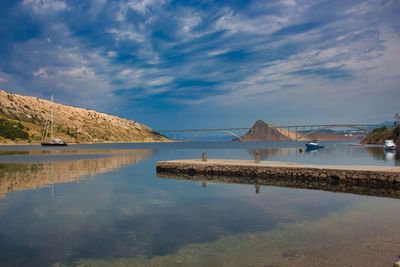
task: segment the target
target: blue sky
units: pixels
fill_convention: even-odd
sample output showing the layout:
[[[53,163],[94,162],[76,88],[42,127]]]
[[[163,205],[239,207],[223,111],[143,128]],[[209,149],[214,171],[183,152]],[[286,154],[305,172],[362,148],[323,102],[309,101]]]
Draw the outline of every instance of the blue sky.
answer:
[[[137,120],[154,128],[247,127],[258,119],[277,124],[342,123],[373,123],[391,119],[396,112],[400,112],[400,1],[321,1],[317,0],[247,1],[181,1],[157,0],[117,1],[95,0],[90,1],[44,0],[1,0],[0,5],[0,88],[13,92],[47,98],[54,92],[58,102],[97,110]]]

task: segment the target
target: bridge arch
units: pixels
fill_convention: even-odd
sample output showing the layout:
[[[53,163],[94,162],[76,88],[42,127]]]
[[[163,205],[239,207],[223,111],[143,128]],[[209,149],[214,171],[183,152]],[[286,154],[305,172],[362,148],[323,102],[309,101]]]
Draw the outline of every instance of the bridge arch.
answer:
[[[227,134],[237,138],[241,141],[244,141],[242,137],[238,135],[231,131],[227,130],[220,130],[216,131],[219,132]],[[190,139],[189,138],[189,142],[192,142],[194,139],[207,133],[213,132],[217,132],[215,131],[204,131],[200,132],[196,134]]]

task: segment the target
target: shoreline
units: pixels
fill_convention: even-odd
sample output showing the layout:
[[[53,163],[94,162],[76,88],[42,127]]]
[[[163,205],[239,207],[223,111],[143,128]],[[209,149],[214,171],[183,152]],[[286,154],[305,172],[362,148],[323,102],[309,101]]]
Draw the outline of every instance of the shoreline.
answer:
[[[66,142],[68,146],[83,145],[107,144],[127,144],[150,143],[189,143],[188,141],[170,140],[165,141],[129,141],[107,142],[93,142],[71,143]],[[381,144],[363,144],[356,142],[352,142],[344,140],[325,140],[322,142],[329,142],[327,143],[336,142],[343,142],[346,144],[353,144],[352,146],[374,147],[377,146],[381,147]],[[240,143],[276,143],[285,142],[302,143],[305,141],[294,140],[278,141],[252,140],[250,141],[243,141]],[[39,142],[31,143],[28,142],[24,143],[0,143],[0,147],[13,146],[39,146],[42,144]],[[201,141],[197,142],[189,142],[192,143],[238,143],[235,141],[222,141],[224,142],[216,141]],[[306,149],[302,147],[296,147]]]
[[[177,141],[126,141],[127,142],[123,141],[119,142],[92,142],[72,143],[67,143],[67,148],[68,146],[83,145],[104,144],[125,144],[148,143],[168,143],[179,142]],[[39,142],[37,143],[0,143],[0,147],[3,146],[39,146],[42,144]]]

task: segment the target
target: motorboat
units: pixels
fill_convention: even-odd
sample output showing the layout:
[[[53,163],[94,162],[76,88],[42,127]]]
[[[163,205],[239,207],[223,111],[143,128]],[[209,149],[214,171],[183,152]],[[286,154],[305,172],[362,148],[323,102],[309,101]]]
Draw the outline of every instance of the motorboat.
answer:
[[[319,144],[317,140],[313,140],[311,141],[310,141],[305,144],[306,148],[308,151],[313,150],[320,149],[324,148],[324,146]]]
[[[396,148],[396,146],[393,140],[385,140],[384,149],[387,150],[395,150]]]

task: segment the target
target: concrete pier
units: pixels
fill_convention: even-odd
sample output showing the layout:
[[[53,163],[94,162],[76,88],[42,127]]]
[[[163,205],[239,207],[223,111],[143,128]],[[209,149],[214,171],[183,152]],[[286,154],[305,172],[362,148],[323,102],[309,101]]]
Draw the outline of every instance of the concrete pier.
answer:
[[[248,160],[209,160],[205,162],[198,160],[184,160],[162,161],[157,163],[157,175],[164,178],[185,179],[218,182],[242,183],[260,185],[269,185],[289,187],[304,188],[325,190],[339,192],[346,192],[367,195],[385,196],[399,198],[400,196],[400,167],[371,166],[321,165],[300,164],[296,163],[284,162],[262,161],[258,163]]]

